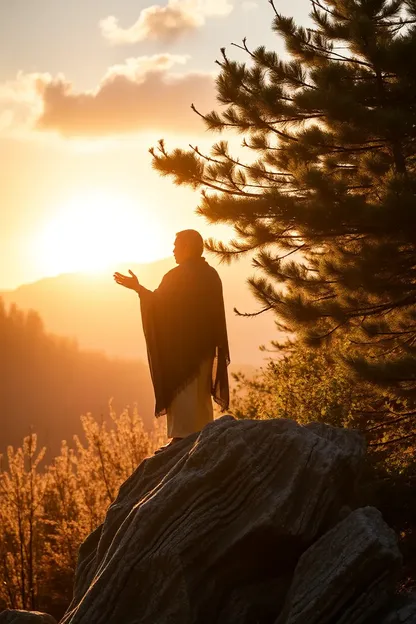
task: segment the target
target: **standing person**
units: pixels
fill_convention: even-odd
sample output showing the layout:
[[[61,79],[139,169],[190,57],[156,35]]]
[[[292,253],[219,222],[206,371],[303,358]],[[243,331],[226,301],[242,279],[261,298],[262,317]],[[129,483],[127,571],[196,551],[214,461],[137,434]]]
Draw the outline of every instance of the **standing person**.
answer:
[[[140,300],[143,328],[146,341],[149,364],[155,395],[155,416],[167,415],[167,433],[171,441],[164,448],[201,429],[213,419],[212,396],[224,412],[229,406],[228,364],[230,360],[221,280],[216,270],[208,264],[202,256],[204,245],[201,235],[196,230],[183,230],[176,235],[173,253],[178,266],[167,273],[156,291],[151,291],[142,286],[134,273],[129,270],[130,277],[116,272],[113,277],[117,283],[138,293]]]

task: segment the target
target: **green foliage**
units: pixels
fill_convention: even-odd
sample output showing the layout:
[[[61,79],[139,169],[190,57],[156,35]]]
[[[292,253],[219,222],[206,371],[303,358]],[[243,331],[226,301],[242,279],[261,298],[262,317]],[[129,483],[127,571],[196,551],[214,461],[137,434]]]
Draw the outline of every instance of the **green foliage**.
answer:
[[[250,379],[242,374],[234,375],[236,381],[233,400],[233,414],[238,418],[291,418],[302,424],[313,422],[323,422],[333,426],[358,429],[365,435],[374,460],[383,464],[383,470],[404,473],[413,461],[414,443],[413,437],[415,412],[408,409],[405,401],[397,400],[392,401],[389,395],[359,376],[353,379],[348,362],[351,352],[350,345],[346,342],[337,343],[336,349],[324,345],[318,348],[308,348],[298,342],[285,349],[281,357],[272,359]]]
[[[168,151],[163,143],[152,151],[154,167],[163,175],[171,175],[175,182],[203,190],[198,212],[213,223],[227,223],[235,227],[236,239],[227,245],[211,240],[207,246],[226,261],[252,251],[264,276],[250,279],[251,289],[265,310],[274,309],[280,326],[293,333],[306,345],[320,345],[336,336],[345,336],[357,348],[349,363],[372,383],[380,382],[399,397],[416,401],[416,210],[416,73],[413,66],[416,53],[415,3],[404,0],[323,0],[311,2],[312,28],[298,27],[293,19],[275,11],[273,30],[284,41],[288,55],[284,59],[262,47],[251,51],[245,39],[240,47],[247,55],[247,63],[234,62],[223,49],[217,85],[218,110],[202,116],[208,129],[243,134],[242,149],[233,157],[225,140],[220,140],[207,155],[197,149]]]
[[[135,469],[162,442],[163,434],[160,426],[148,433],[136,411],[126,410],[117,416],[110,404],[110,424],[98,422],[89,414],[81,418],[85,441],[75,435],[73,447],[63,441],[60,455],[42,470],[38,469],[45,455],[45,447],[37,452],[37,438],[35,434],[25,437],[22,448],[8,447],[7,456],[0,465],[0,608],[39,609],[60,617],[71,600],[73,579],[78,549],[82,541],[103,521],[107,508],[116,496],[120,486]]]
[[[302,424],[315,421],[328,423],[340,427],[354,427],[364,424],[360,417],[369,407],[371,393],[365,384],[352,384],[349,372],[340,360],[334,359],[330,350],[324,348],[315,350],[297,346],[288,354],[279,359],[270,359],[266,367],[257,372],[254,378],[248,379],[242,374],[235,375],[237,383],[233,404],[233,414],[239,418],[291,418]],[[373,408],[373,418],[379,413]],[[370,415],[366,420],[367,426],[371,421]]]
[[[302,424],[317,421],[339,427],[353,428],[361,431],[367,440],[368,449],[367,464],[361,479],[361,485],[365,490],[363,504],[375,504],[382,512],[385,519],[397,532],[405,561],[405,567],[401,583],[405,587],[414,589],[416,576],[416,503],[413,495],[416,479],[416,453],[414,435],[416,412],[407,409],[405,404],[393,401],[373,385],[361,378],[351,379],[350,369],[344,360],[349,351],[347,342],[337,345],[338,356],[334,356],[334,350],[325,346],[318,348],[306,348],[299,343],[292,346],[289,353],[286,348],[282,357],[271,360],[251,378],[241,374],[235,375],[236,383],[232,404],[234,417],[243,418],[263,419],[272,418],[291,418]]]
[[[234,390],[233,413],[237,418],[292,418],[302,424],[318,421],[337,427],[345,427],[361,430],[365,436],[374,460],[382,463],[386,471],[405,473],[409,465],[413,463],[414,443],[414,424],[416,412],[408,407],[407,402],[396,398],[392,400],[388,393],[368,382],[360,375],[352,376],[348,361],[353,354],[348,341],[337,343],[335,349],[326,345],[316,348],[306,347],[300,343],[295,343],[289,348],[284,349],[282,357],[269,360],[266,367],[259,370],[251,379],[241,374],[234,375],[237,383]]]

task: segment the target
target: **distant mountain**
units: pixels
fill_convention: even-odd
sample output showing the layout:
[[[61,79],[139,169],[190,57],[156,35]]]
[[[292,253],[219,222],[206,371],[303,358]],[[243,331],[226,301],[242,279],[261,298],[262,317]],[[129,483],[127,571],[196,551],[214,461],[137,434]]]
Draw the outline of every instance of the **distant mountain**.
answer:
[[[146,424],[152,421],[154,400],[141,324],[139,301],[137,295],[115,284],[111,273],[105,275],[70,274],[47,278],[0,294],[5,306],[0,313],[7,341],[0,350],[0,454],[8,444],[18,445],[31,430],[38,433],[40,444],[46,443],[52,453],[58,452],[60,440],[80,432],[80,414],[90,411],[96,416],[108,414],[108,398],[114,397],[114,406],[118,412],[124,405],[136,403]],[[223,283],[231,353],[231,371],[241,370],[248,375],[265,360],[258,345],[265,344],[277,336],[272,314],[250,318],[236,317],[233,307],[245,312],[258,308],[244,280],[254,272],[247,262],[218,267]],[[115,268],[120,271],[134,270],[143,284],[152,289],[157,287],[163,275],[174,266],[173,258],[153,263]],[[35,310],[41,317],[44,329],[39,330],[43,343],[36,342],[36,316],[22,317],[22,310]],[[57,337],[48,338],[46,333],[75,339],[79,346],[73,346]],[[7,323],[16,329],[10,334]],[[19,309],[12,311],[12,303]]]
[[[0,294],[6,304],[16,303],[20,309],[34,309],[41,315],[46,330],[63,336],[74,337],[81,348],[101,351],[110,356],[146,360],[146,350],[141,325],[139,301],[137,295],[115,284],[111,273],[104,275],[70,274],[47,278]],[[217,268],[223,282],[232,363],[234,368],[242,365],[259,366],[264,362],[264,354],[259,351],[259,345],[268,343],[277,336],[272,313],[268,313],[252,318],[237,317],[233,311],[234,307],[244,312],[254,312],[259,307],[249,290],[245,279],[254,272],[247,259],[230,265],[218,265],[209,257],[209,262]],[[175,265],[173,258],[147,264],[114,267],[124,273],[130,267],[146,287],[153,289],[157,287],[165,273]]]
[[[39,444],[48,446],[49,458],[59,452],[61,440],[71,441],[74,434],[81,433],[80,415],[90,412],[98,419],[106,419],[109,409],[108,401],[114,397],[113,408],[118,414],[127,405],[136,405],[145,423],[150,424],[153,415],[154,401],[148,366],[143,362],[110,358],[104,354],[80,350],[75,341],[46,333],[40,315],[33,311],[24,312],[14,305],[7,311],[0,297],[0,454],[5,452],[7,445],[20,446],[24,437],[32,431],[38,435]]]

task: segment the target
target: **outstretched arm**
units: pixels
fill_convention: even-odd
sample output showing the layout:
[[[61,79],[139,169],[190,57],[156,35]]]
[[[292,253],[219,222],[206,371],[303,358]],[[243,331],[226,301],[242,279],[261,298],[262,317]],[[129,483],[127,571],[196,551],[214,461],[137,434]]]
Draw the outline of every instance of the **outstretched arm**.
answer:
[[[139,294],[143,290],[147,290],[142,286],[141,286],[136,275],[129,269],[130,276],[124,275],[116,271],[113,276],[116,283],[134,291]]]

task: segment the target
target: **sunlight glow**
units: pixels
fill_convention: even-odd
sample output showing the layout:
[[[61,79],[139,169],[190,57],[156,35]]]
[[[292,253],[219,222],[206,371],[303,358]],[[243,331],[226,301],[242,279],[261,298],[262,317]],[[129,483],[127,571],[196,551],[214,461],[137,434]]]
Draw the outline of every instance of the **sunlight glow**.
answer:
[[[49,275],[70,272],[95,272],[113,268],[116,264],[124,261],[149,262],[169,255],[171,250],[161,249],[160,226],[151,215],[149,206],[122,195],[110,195],[104,192],[94,190],[81,195],[75,195],[62,205],[53,218],[47,222],[36,238],[34,251],[37,264],[44,273]]]

